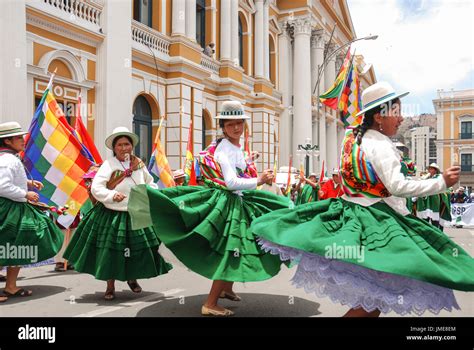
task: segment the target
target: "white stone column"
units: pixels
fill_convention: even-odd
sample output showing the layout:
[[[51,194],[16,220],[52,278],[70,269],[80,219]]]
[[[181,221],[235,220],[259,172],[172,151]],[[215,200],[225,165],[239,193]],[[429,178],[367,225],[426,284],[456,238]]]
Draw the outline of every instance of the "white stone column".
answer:
[[[296,150],[299,144],[303,143],[308,139],[312,140],[312,118],[311,95],[311,78],[308,73],[310,70],[310,46],[311,24],[309,18],[298,18],[293,22],[294,34],[294,49],[293,86],[294,111],[293,122],[293,149]]]
[[[95,128],[95,142],[103,156],[107,154],[104,144],[105,139],[116,126],[125,126],[132,130],[132,107],[133,103],[132,99],[131,52],[132,41],[131,36],[131,26],[123,23],[130,23],[132,16],[130,2],[126,0],[107,1],[102,14],[102,25],[106,35],[98,51],[98,57],[97,68],[98,74],[97,97],[97,112]]]
[[[256,13],[255,14],[255,56],[254,54],[255,60],[255,77],[264,77],[265,72],[264,71],[264,25],[263,20],[264,16],[263,11],[264,13],[264,8],[263,4],[264,0],[255,0]]]
[[[321,164],[323,160],[327,163],[326,142],[326,118],[324,112],[324,108],[319,109],[319,100],[318,96],[322,94],[325,90],[325,84],[324,69],[320,78],[319,84],[316,89],[315,93],[318,99],[317,102],[317,113],[316,111],[318,122],[318,132],[319,136],[318,140],[319,152],[320,150],[318,171],[320,171]],[[315,53],[315,65],[317,72],[323,64],[324,58],[324,32],[320,30],[313,33],[315,42],[314,55]],[[312,88],[314,90],[314,84]]]
[[[220,56],[221,60],[231,60],[231,55],[232,51],[231,46],[231,0],[222,0],[220,7],[220,34],[221,38],[220,43],[221,47]]]
[[[211,42],[215,44],[217,44],[217,29],[216,31],[217,25],[217,13],[216,0],[211,0],[211,7],[210,5],[212,16],[211,20],[212,22],[212,38]],[[207,7],[206,10],[208,9]]]
[[[186,35],[186,0],[173,0],[172,7],[172,35]]]
[[[270,66],[269,61],[270,57],[269,48],[269,1],[264,2],[263,13],[263,31],[264,53],[264,71],[265,77],[266,79],[270,79]]]
[[[191,41],[196,42],[196,0],[185,0],[186,5],[185,8],[186,13],[185,16],[185,25],[186,37],[190,39]]]
[[[161,21],[160,32],[164,34],[168,34],[165,32],[167,31],[166,27],[166,23],[167,5],[167,1],[161,1],[161,6],[160,11]]]
[[[292,130],[292,116],[289,112],[289,108],[291,104],[291,99],[292,95],[290,87],[291,73],[291,39],[287,29],[287,24],[283,22],[281,26],[283,29],[279,37],[279,57],[280,63],[279,67],[280,85],[280,90],[282,93],[282,102],[284,109],[280,115],[280,155],[279,164],[284,165],[289,165],[289,156],[292,152],[291,136]]]
[[[337,137],[337,127],[335,121],[328,122],[326,142],[327,152],[327,158],[326,162],[328,171],[332,169],[335,165],[337,161],[337,153],[336,149]],[[335,80],[336,74],[335,69],[336,71],[336,57],[333,57],[327,61],[325,68],[325,90],[331,88]],[[327,52],[328,56],[334,51],[335,47],[332,43]],[[335,117],[336,116],[336,112],[329,108],[325,108],[327,112]]]
[[[238,11],[239,5],[238,0],[231,0],[231,15],[230,13],[231,19],[231,57],[232,61],[236,63],[239,62],[240,65],[244,64],[239,61],[239,47],[238,26],[238,22],[239,16]]]
[[[27,95],[27,49],[26,26],[26,9],[24,0],[2,2],[2,8],[0,12],[0,40],[1,44],[0,55],[0,122],[13,121],[18,121],[25,131],[29,128],[33,115],[28,115],[27,102],[29,99]]]

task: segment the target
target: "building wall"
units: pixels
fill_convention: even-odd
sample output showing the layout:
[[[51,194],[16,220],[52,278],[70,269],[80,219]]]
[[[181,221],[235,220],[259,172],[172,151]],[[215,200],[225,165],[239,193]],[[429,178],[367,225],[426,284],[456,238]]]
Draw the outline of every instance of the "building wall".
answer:
[[[470,154],[474,162],[474,137],[463,139],[461,137],[461,121],[471,122],[474,127],[474,90],[450,91],[439,90],[437,98],[433,100],[438,120],[438,126],[442,126],[441,131],[438,135],[436,143],[437,145],[438,158],[440,158],[440,166],[445,169],[453,165],[460,165],[463,154]],[[474,188],[474,172],[472,167],[465,166],[461,173],[460,184],[467,187]]]
[[[324,157],[313,157],[311,171],[319,171],[320,161],[326,160],[326,168],[337,166],[343,127],[334,111],[312,105],[314,82],[309,80],[318,63],[311,42],[316,35],[320,38],[320,50],[326,47],[332,27],[329,23],[338,22],[331,50],[356,37],[345,1],[321,1],[205,0],[205,21],[206,44],[214,41],[216,53],[212,58],[205,56],[193,36],[192,24],[196,13],[186,0],[153,0],[151,28],[134,20],[133,0],[84,0],[83,4],[89,15],[79,9],[71,9],[55,7],[47,0],[9,2],[9,10],[17,14],[14,24],[16,36],[25,38],[25,72],[15,71],[18,88],[26,80],[26,88],[19,88],[18,98],[27,102],[21,119],[26,128],[34,112],[35,100],[49,79],[51,69],[58,68],[54,88],[59,98],[77,104],[78,97],[82,96],[82,116],[101,153],[107,154],[104,144],[105,137],[118,125],[133,127],[132,107],[138,97],[143,95],[150,106],[152,134],[154,139],[162,118],[161,140],[166,150],[172,168],[182,168],[190,124],[193,120],[195,154],[207,145],[202,143],[203,124],[206,142],[220,134],[213,118],[224,100],[239,99],[253,119],[249,124],[251,148],[259,151],[258,169],[272,168],[275,161],[286,166],[291,153],[296,160],[297,145],[308,139],[325,150]],[[338,70],[335,57],[325,69],[320,89],[322,93]],[[243,63],[238,61],[238,20],[242,21]],[[306,62],[301,59],[310,59],[312,65],[294,77],[295,67]],[[375,81],[373,69],[363,79],[363,84],[369,85]],[[23,56],[21,46],[11,53],[17,57]],[[300,134],[295,127],[301,123],[308,126]],[[301,94],[306,97],[294,105],[294,99]],[[289,57],[281,56],[283,42]],[[1,37],[7,39],[11,31],[2,31]],[[1,119],[16,115],[2,112]],[[295,116],[291,110],[303,111]],[[6,83],[2,80],[2,93]]]

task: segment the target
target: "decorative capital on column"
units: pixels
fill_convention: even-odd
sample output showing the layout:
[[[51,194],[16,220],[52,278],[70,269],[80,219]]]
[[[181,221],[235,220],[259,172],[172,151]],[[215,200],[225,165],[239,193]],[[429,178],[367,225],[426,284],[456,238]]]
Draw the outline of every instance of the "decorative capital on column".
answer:
[[[345,57],[345,53],[341,54],[338,54],[336,57],[336,68],[339,67],[341,67],[344,61]]]
[[[324,49],[326,39],[326,35],[323,29],[313,29],[311,32],[311,47],[314,48],[320,49]]]
[[[311,35],[311,19],[308,17],[300,17],[290,22],[294,32],[294,35],[298,35],[302,34],[307,35]]]
[[[293,29],[291,22],[287,20],[283,20],[285,21],[280,21],[279,24],[282,29],[281,33],[280,35],[288,37],[291,40],[293,37],[294,36]]]

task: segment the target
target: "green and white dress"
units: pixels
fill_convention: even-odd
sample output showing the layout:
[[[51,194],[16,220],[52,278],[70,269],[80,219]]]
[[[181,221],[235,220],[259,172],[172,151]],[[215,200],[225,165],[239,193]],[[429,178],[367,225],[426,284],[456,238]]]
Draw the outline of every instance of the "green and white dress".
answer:
[[[279,258],[263,251],[256,242],[256,238],[249,230],[250,223],[258,217],[271,211],[292,206],[288,198],[257,190],[257,173],[253,163],[247,162],[241,149],[231,143],[225,138],[218,143],[214,142],[201,154],[199,159],[201,174],[207,186],[181,186],[159,190],[143,185],[133,188],[129,206],[134,228],[152,223],[161,240],[172,253],[189,269],[212,280],[220,280],[238,282],[260,281],[270,278],[278,273],[282,264]]]
[[[422,196],[445,192],[446,186],[443,177],[415,182],[407,180],[401,172],[400,157],[396,148],[389,138],[374,130],[367,130],[359,147],[355,141],[352,130],[347,131],[342,150],[341,163],[344,196],[298,206],[294,208],[275,211],[256,219],[252,224],[251,231],[260,237],[260,242],[265,250],[277,255],[284,261],[290,260],[299,265],[292,284],[320,296],[328,296],[331,300],[353,308],[362,308],[369,312],[379,309],[384,313],[392,311],[402,314],[413,313],[419,314],[430,311],[436,314],[445,309],[449,311],[458,307],[452,289],[474,292],[474,260],[471,256],[434,226],[410,214],[405,198],[417,195]]]
[[[50,218],[38,208],[28,203],[25,197],[28,191],[26,174],[22,163],[12,150],[1,148],[0,153],[0,247],[4,248],[0,252],[0,266],[13,266],[35,264],[48,259],[54,257],[61,247],[63,242],[63,234]]]
[[[318,194],[319,186],[315,188],[308,184],[304,184],[304,185],[297,197],[295,205],[299,205],[319,200],[318,199]]]
[[[417,210],[416,215],[420,218],[433,222],[437,222],[441,226],[448,226],[451,222],[451,212],[450,197],[447,191],[437,194],[427,196],[423,197],[418,197],[416,202]],[[432,177],[427,178],[437,178],[441,177],[441,174],[437,174]]]
[[[151,176],[141,161],[114,189],[108,189],[107,184],[110,180],[122,175],[126,171],[131,169],[130,162],[121,162],[115,157],[105,161],[97,172],[92,183],[91,192],[98,202],[82,219],[64,254],[64,258],[71,262],[74,266],[76,271],[87,273],[100,280],[107,280],[114,279],[122,281],[154,277],[166,273],[173,267],[166,263],[158,252],[160,241],[153,227],[149,226],[136,230],[132,229],[130,218],[127,208],[131,188],[139,184],[146,184],[152,188],[157,188]],[[118,192],[125,194],[125,199],[120,202],[114,202],[113,197]]]

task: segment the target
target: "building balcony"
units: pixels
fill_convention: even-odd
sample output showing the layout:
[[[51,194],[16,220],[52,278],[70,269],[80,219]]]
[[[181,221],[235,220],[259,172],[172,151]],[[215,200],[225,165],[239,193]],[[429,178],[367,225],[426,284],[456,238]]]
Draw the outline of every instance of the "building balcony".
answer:
[[[103,0],[26,0],[26,5],[30,8],[37,10],[65,21],[69,23],[94,32],[99,33],[101,32],[101,17],[104,4]]]
[[[219,76],[220,63],[216,60],[211,57],[207,56],[206,54],[202,53],[201,60],[201,66],[209,70],[214,74],[218,76]]]
[[[460,139],[474,139],[474,133],[460,133]]]
[[[169,56],[169,51],[170,41],[167,36],[137,21],[132,20],[132,47],[148,55],[153,52],[155,56],[159,57],[166,60]]]

